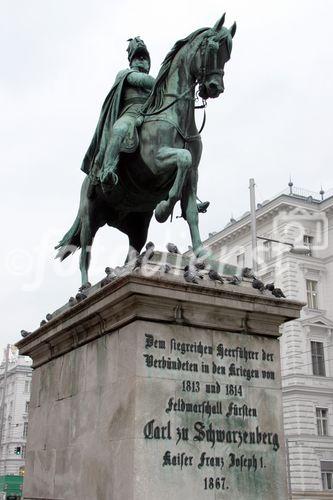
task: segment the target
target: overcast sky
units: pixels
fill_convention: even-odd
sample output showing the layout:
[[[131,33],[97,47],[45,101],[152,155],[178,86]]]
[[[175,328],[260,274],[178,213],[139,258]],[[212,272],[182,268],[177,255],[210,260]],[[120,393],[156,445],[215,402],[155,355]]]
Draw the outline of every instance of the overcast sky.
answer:
[[[0,88],[1,214],[1,288],[1,348],[20,339],[20,329],[34,330],[45,315],[60,306],[75,294],[80,283],[77,254],[62,264],[54,260],[54,246],[72,224],[78,207],[80,185],[84,177],[80,165],[95,128],[101,105],[119,70],[127,67],[126,39],[140,34],[151,52],[152,65],[151,72],[155,77],[164,57],[175,41],[200,27],[212,26],[223,12],[227,12],[227,26],[236,20],[238,27],[231,59],[225,69],[225,94],[208,104],[207,124],[202,135],[204,150],[199,171],[199,197],[211,200],[211,208],[200,220],[202,236],[206,238],[209,232],[221,229],[233,214],[236,218],[248,209],[248,181],[251,176],[257,181],[257,202],[274,196],[285,188],[291,175],[296,186],[316,191],[333,188],[332,94],[333,84],[333,4],[331,0],[229,0],[225,1],[169,0],[165,2],[144,0],[1,0],[0,32],[1,74]],[[105,265],[122,265],[127,249],[127,238],[108,226],[99,231],[94,244],[90,280],[95,282],[103,277]],[[163,250],[167,241],[175,241],[184,252],[191,241],[185,222],[176,218],[173,223],[152,224],[149,237]]]

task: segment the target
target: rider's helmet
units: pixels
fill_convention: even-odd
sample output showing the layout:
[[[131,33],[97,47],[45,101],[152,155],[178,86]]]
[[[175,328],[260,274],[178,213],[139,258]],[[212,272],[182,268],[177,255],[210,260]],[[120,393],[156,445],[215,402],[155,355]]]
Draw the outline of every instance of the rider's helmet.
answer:
[[[146,46],[143,40],[142,40],[139,36],[128,40],[129,44],[127,50],[129,63],[131,64],[132,61],[134,57],[138,57],[143,56],[149,61],[149,68],[150,66],[150,55]]]

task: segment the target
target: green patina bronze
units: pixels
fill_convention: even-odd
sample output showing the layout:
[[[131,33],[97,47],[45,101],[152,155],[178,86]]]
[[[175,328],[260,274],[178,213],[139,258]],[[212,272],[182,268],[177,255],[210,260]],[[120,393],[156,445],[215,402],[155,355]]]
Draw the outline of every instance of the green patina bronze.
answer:
[[[154,211],[157,222],[165,222],[171,214],[176,203],[180,200],[182,215],[189,225],[193,250],[199,256],[203,251],[198,225],[197,186],[199,165],[202,149],[201,139],[195,123],[195,89],[198,84],[198,94],[205,101],[210,98],[217,98],[224,90],[223,80],[225,63],[230,59],[233,37],[236,30],[235,24],[229,29],[224,27],[224,15],[212,28],[198,29],[182,40],[177,41],[163,62],[156,80],[149,76],[150,62],[149,53],[143,41],[138,37],[129,41],[128,54],[130,68],[120,72],[104,103],[95,133],[81,168],[87,175],[82,185],[79,210],[73,225],[56,247],[59,251],[57,256],[62,260],[81,247],[80,266],[83,286],[88,282],[88,270],[92,243],[97,230],[106,224],[115,227],[129,236],[129,246],[127,261],[140,252],[146,242],[149,225]]]

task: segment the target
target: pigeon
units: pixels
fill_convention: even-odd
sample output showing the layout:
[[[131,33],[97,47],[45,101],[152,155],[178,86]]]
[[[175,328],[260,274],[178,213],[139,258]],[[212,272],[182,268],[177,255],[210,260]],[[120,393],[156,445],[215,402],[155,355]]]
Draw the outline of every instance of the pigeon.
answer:
[[[184,268],[184,272],[189,272],[193,274],[198,278],[203,279],[203,276],[196,267],[191,264],[190,265],[186,265]]]
[[[40,327],[44,326],[47,322],[47,321],[43,319],[40,323]]]
[[[146,256],[147,260],[151,259],[153,257],[154,253],[155,246],[153,242],[149,241],[145,246],[146,250],[144,253],[145,253],[145,258]]]
[[[21,335],[23,338],[28,336],[28,334],[29,336],[31,332],[29,332],[25,330],[21,330]]]
[[[214,270],[212,269],[210,269],[208,273],[209,278],[213,281],[217,281],[221,283],[222,285],[224,282],[224,281],[221,275]]]
[[[198,278],[203,279],[203,276],[195,266],[191,263],[184,267],[184,275],[186,272],[186,274],[195,276],[195,278]]]
[[[86,283],[80,286],[82,287],[79,288],[79,292],[83,292],[91,287],[91,283],[89,282]]]
[[[112,281],[117,277],[117,275],[114,269],[109,267],[106,267],[105,269],[106,277],[103,278],[101,282],[101,287],[105,286],[106,285]]]
[[[75,304],[75,298],[72,296],[71,296],[68,301],[69,305],[72,306]]]
[[[49,313],[46,315],[46,320],[49,321],[51,320],[53,316],[51,315],[53,314]]]
[[[105,270],[106,275],[109,277],[115,278],[117,276],[114,269],[109,267],[106,267]]]
[[[206,266],[206,263],[202,260],[197,260],[194,264],[195,268],[199,270],[204,270]]]
[[[286,297],[283,292],[280,288],[274,288],[272,292],[273,295],[278,298],[286,298]]]
[[[79,302],[87,298],[87,295],[81,291],[79,291],[76,295],[76,297],[75,297],[78,302]]]
[[[268,283],[270,284],[266,284],[265,289],[269,290],[269,291],[273,292],[273,291],[275,288],[274,283]]]
[[[244,278],[255,279],[257,279],[256,278],[251,268],[247,267],[244,267],[242,271],[242,275]]]
[[[198,284],[197,278],[198,278],[197,274],[193,269],[188,266],[185,267],[188,267],[184,269],[184,278],[186,282]]]
[[[133,271],[142,267],[143,263],[152,258],[154,254],[154,250],[155,246],[153,242],[148,242],[146,245],[146,250],[139,255],[136,259],[133,269]]]
[[[168,243],[166,246],[167,249],[169,253],[180,254],[180,252],[178,248],[175,244],[171,243]]]
[[[108,275],[104,278],[101,281],[101,287],[103,287],[114,280],[115,278],[110,274]]]
[[[265,288],[264,283],[262,281],[255,278],[252,283],[252,286],[254,289],[258,289],[262,294]]]
[[[137,258],[134,265],[133,270],[134,271],[141,268],[143,261],[144,257],[145,257],[144,253],[142,254],[140,254]]]
[[[170,265],[166,263],[167,264],[163,264],[165,265],[161,267],[163,268],[161,268],[165,274],[167,274],[171,271],[171,267]]]
[[[240,285],[241,281],[241,279],[236,275],[232,275],[234,276],[230,276],[226,278],[229,284],[236,285]]]

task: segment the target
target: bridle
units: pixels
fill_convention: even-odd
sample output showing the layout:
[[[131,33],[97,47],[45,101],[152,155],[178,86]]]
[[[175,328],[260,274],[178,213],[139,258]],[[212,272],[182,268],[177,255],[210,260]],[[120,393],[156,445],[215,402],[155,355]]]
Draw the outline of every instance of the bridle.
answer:
[[[210,36],[206,36],[202,42],[201,42],[198,50],[200,50],[202,63],[201,63],[199,75],[197,78],[197,84],[202,85],[206,78],[215,75],[224,75],[224,71],[218,68],[218,59],[219,43]]]
[[[212,75],[217,74],[223,76],[224,72],[222,69],[218,69],[217,65],[218,63],[218,57],[219,43],[207,35],[200,43],[193,57],[192,63],[195,58],[198,50],[200,49],[202,65],[201,63],[199,74],[192,85],[181,94],[180,95],[167,93],[164,95],[170,97],[175,97],[175,99],[165,106],[154,112],[148,113],[142,111],[140,112],[142,116],[147,117],[155,116],[165,111],[184,98],[193,91],[197,84],[202,85],[206,78]],[[202,102],[201,105],[196,105],[194,109],[205,109],[207,106],[207,100],[202,98]],[[200,134],[205,124],[206,114],[204,117],[204,122],[199,133]],[[200,88],[196,96],[195,100],[199,99]]]

